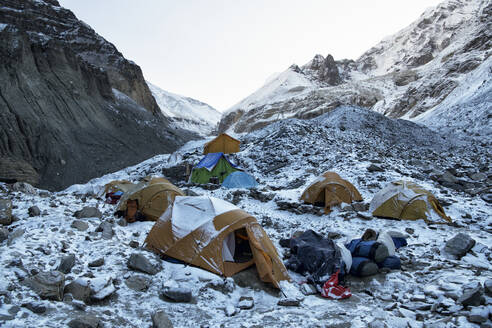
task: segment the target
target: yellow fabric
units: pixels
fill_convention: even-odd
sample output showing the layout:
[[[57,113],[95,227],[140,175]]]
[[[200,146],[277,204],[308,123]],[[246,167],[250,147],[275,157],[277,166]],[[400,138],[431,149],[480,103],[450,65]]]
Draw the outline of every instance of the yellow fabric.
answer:
[[[225,154],[231,153],[235,153],[240,151],[240,141],[224,133],[218,136],[209,142],[205,144],[204,149],[204,154],[221,152]]]

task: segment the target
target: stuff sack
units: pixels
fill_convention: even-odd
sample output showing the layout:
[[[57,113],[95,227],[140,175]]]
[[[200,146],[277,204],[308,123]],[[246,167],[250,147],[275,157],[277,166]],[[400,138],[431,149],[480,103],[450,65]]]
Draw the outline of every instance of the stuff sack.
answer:
[[[386,268],[390,269],[397,270],[401,269],[401,262],[399,258],[395,256],[389,256],[383,261],[376,264],[381,268]]]

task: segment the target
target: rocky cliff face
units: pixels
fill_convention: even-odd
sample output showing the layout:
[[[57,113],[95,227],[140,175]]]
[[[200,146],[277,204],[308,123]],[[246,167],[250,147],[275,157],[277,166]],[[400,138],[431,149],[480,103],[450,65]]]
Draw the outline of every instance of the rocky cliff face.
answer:
[[[219,125],[221,132],[231,128],[236,132],[248,132],[278,120],[291,117],[308,118],[322,114],[331,109],[341,105],[356,105],[377,111],[391,117],[403,117],[412,119],[439,106],[456,88],[469,81],[468,76],[478,69],[485,72],[491,63],[487,61],[492,44],[492,3],[488,0],[464,1],[448,0],[434,8],[423,13],[419,19],[406,28],[382,41],[377,45],[366,52],[357,60],[346,60],[334,61],[331,55],[326,56],[316,55],[310,62],[303,66],[292,65],[282,76],[289,76],[287,89],[275,81],[270,81],[256,92],[249,96],[226,112]],[[486,78],[490,79],[492,73],[490,69]]]
[[[0,154],[3,161],[28,163],[39,175],[39,185],[46,188],[57,189],[136,163],[157,153],[172,151],[191,137],[190,133],[169,126],[169,122],[161,113],[137,65],[125,59],[114,46],[95,33],[90,27],[75,17],[72,12],[59,6],[56,0],[37,1],[5,0],[0,8]],[[10,169],[0,172],[0,177],[16,178],[15,165],[0,164]]]

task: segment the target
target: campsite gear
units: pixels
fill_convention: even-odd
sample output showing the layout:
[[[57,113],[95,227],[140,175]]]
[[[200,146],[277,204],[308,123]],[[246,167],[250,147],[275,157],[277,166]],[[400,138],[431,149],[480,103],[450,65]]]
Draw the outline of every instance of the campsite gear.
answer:
[[[383,261],[377,264],[379,268],[386,268],[390,269],[397,270],[401,269],[401,260],[396,256],[389,256]]]
[[[106,193],[105,197],[106,199],[106,203],[110,204],[114,204],[118,203],[118,202],[123,194],[123,192],[121,191],[118,191],[114,192]]]
[[[423,219],[427,222],[440,223],[450,223],[451,219],[445,214],[444,210],[435,197],[428,191],[413,182],[399,180],[389,184],[375,195],[370,204],[370,210],[374,216],[408,220],[414,220]],[[442,219],[445,221],[438,221]]]
[[[256,181],[252,176],[245,172],[241,171],[237,171],[230,173],[225,179],[222,184],[223,187],[230,188],[243,188],[248,189],[257,187],[258,183]]]
[[[130,218],[133,216],[127,214],[127,205],[129,201],[136,201],[137,209],[142,215],[139,220],[143,218],[154,221],[157,220],[173,201],[175,197],[184,194],[179,188],[169,183],[164,182],[165,178],[154,178],[150,180],[143,181],[137,185],[131,190],[125,193],[120,200],[117,210],[117,213],[123,213]]]
[[[104,188],[104,195],[108,194],[109,193],[114,193],[120,190],[123,194],[124,193],[131,189],[135,186],[134,184],[127,180],[115,180],[106,184]]]
[[[177,196],[174,202],[153,226],[145,241],[146,247],[156,253],[177,259],[220,275],[228,277],[255,264],[260,278],[263,282],[270,282],[279,289],[279,281],[290,279],[286,269],[278,255],[277,250],[255,218],[232,204],[214,197],[198,196],[193,197]],[[241,262],[234,261],[237,246],[236,239],[241,239],[236,231],[247,239],[247,249],[243,250]],[[244,261],[247,254],[248,248],[250,252],[248,261]]]
[[[366,241],[373,240],[377,240],[378,236],[378,233],[372,229],[368,228],[363,234],[361,238],[361,240]]]
[[[351,292],[349,288],[345,288],[339,285],[338,277],[339,273],[339,271],[337,271],[331,276],[329,280],[326,281],[321,289],[321,295],[326,298],[335,299],[344,299],[348,298],[352,296]]]
[[[362,201],[362,197],[356,188],[349,182],[343,179],[335,172],[325,172],[314,180],[305,190],[301,196],[301,200],[307,203],[324,206],[325,213],[329,213],[331,211],[331,207],[339,205],[343,202],[349,204],[355,201]]]
[[[235,153],[240,151],[240,141],[224,133],[223,133],[218,136],[209,142],[205,144],[204,149],[204,154],[215,153],[222,153],[226,154],[231,153]]]
[[[307,230],[298,237],[290,239],[289,246],[291,250],[291,255],[286,264],[287,268],[295,272],[303,274],[308,274],[308,282],[319,285],[324,283],[333,273],[340,271],[341,277],[346,273],[344,264],[341,253],[333,240],[326,238],[311,230]]]
[[[359,239],[353,239],[350,243],[346,245],[347,248],[351,253],[353,257],[361,257],[366,258],[372,260],[376,262],[382,262],[385,258],[389,256],[388,248],[382,243],[373,240],[367,241]]]
[[[217,153],[209,153],[193,168],[191,176],[191,182],[195,183],[204,184],[209,183],[211,178],[214,177],[218,178],[220,184],[222,183],[227,176],[231,173],[238,170],[237,166],[230,162],[228,158],[221,152]]]
[[[350,274],[355,276],[364,277],[376,274],[378,271],[378,265],[369,259],[365,257],[353,257],[352,260],[352,266],[350,272]]]
[[[400,248],[408,245],[408,244],[405,238],[401,237],[391,237],[394,244],[395,245],[395,249],[399,249]]]

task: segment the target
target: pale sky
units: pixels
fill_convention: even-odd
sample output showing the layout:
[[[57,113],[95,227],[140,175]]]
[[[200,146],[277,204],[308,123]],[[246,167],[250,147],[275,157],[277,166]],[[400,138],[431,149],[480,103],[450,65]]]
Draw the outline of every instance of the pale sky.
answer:
[[[439,4],[440,0],[298,0],[94,0],[59,0],[61,5],[73,11],[77,17],[90,25],[96,32],[115,45],[126,58],[134,61],[140,66],[146,79],[165,90],[194,98],[207,103],[220,111],[224,111],[258,89],[272,74],[284,71],[293,63],[303,65],[317,54],[332,54],[335,60],[347,58],[354,60],[385,37],[394,34],[414,21],[428,8]]]

